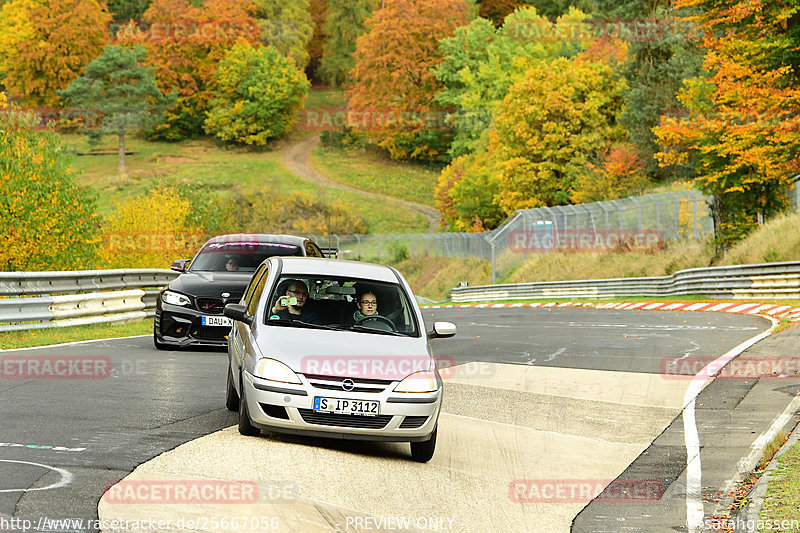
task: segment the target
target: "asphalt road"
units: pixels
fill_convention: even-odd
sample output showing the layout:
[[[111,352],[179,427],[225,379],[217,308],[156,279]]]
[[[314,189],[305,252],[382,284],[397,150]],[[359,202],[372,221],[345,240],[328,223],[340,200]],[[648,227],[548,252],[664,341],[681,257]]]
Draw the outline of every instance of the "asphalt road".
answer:
[[[149,336],[1,353],[3,374],[0,378],[0,526],[10,518],[31,520],[35,531],[89,531],[93,528],[35,528],[41,517],[97,518],[97,503],[105,488],[128,474],[138,465],[185,442],[234,424],[235,416],[224,409],[225,353],[188,351],[156,352]],[[704,313],[598,311],[582,309],[440,309],[424,311],[426,322],[449,320],[459,325],[458,337],[434,343],[438,354],[453,357],[457,362],[484,361],[577,368],[658,373],[664,361],[687,355],[717,356],[768,327],[767,321],[753,316]],[[82,375],[56,379],[27,379],[17,375],[33,369],[31,362],[89,365],[72,371]]]

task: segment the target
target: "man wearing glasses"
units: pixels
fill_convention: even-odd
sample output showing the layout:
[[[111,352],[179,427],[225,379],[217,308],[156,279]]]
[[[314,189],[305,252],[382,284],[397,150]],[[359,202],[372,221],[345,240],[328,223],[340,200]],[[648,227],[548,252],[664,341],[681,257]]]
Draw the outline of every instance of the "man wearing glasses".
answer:
[[[280,297],[272,308],[272,314],[269,319],[295,320],[313,324],[322,324],[322,320],[320,315],[312,311],[305,310],[304,307],[308,299],[309,293],[306,284],[301,280],[293,280],[288,287],[284,296]]]

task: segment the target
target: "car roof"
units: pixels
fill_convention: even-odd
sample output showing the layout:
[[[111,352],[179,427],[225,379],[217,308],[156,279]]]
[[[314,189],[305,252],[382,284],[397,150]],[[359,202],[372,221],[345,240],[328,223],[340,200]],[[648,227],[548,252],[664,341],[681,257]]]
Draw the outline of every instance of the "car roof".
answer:
[[[394,283],[398,283],[398,278],[393,270],[389,266],[350,260],[306,257],[280,257],[282,265],[281,275],[300,275],[304,274],[315,275],[346,276]]]
[[[292,244],[302,246],[307,239],[303,237],[283,234],[266,234],[244,233],[238,234],[230,234],[217,236],[208,240],[205,244],[215,243],[238,242],[260,242],[284,244]]]

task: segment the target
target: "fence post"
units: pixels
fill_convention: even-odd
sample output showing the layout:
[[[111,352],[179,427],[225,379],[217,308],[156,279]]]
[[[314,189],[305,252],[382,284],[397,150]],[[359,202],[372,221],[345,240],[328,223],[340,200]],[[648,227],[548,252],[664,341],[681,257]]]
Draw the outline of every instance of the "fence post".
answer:
[[[490,241],[491,253],[491,264],[492,280],[492,284],[496,283],[496,272],[495,249],[495,245],[494,240]]]

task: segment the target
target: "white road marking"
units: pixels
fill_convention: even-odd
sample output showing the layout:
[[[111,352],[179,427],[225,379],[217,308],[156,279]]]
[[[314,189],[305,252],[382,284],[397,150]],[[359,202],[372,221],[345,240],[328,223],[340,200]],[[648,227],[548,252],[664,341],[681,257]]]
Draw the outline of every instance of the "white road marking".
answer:
[[[61,479],[57,482],[47,486],[38,488],[18,489],[0,489],[0,493],[21,492],[28,492],[49,490],[51,489],[60,488],[69,484],[72,482],[73,476],[71,473],[63,469],[56,467],[32,462],[0,459],[0,462],[31,465],[51,470],[60,474]]]
[[[743,342],[707,365],[695,375],[685,393],[683,416],[685,443],[687,454],[687,478],[686,497],[687,525],[690,533],[698,533],[703,531],[704,525],[704,507],[700,499],[702,474],[699,450],[699,436],[695,419],[695,400],[703,388],[710,376],[716,376],[725,365],[753,345],[772,334],[779,323],[776,319],[766,316],[772,323],[771,327],[764,332]]]

